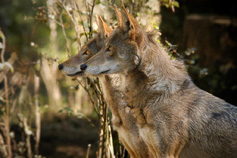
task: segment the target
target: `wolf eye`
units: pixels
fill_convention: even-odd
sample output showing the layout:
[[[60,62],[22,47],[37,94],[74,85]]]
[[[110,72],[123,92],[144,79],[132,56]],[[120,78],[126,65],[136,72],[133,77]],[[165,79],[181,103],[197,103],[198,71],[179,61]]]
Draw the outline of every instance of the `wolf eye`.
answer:
[[[106,51],[112,51],[112,47],[111,46],[107,48]]]
[[[87,50],[82,54],[85,55],[89,55],[89,51]]]

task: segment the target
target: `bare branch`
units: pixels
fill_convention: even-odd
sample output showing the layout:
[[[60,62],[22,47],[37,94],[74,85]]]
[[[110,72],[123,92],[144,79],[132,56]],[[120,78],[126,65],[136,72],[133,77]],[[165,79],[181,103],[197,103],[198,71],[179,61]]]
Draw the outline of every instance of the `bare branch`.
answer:
[[[38,95],[40,84],[40,79],[35,73],[34,76],[34,91],[35,107],[35,113],[36,121],[35,119],[36,128],[35,143],[35,153],[38,154],[39,154],[39,149],[40,139],[41,123],[41,117],[39,109],[39,104]]]
[[[75,17],[76,16],[73,16],[72,12],[71,14],[69,10],[71,9],[73,12],[72,8],[67,8],[67,6],[65,6],[64,2],[61,1],[63,0],[60,0],[60,2],[62,5],[64,9],[67,13],[71,20],[74,26],[76,32],[76,36],[78,44],[79,44],[79,48],[81,48],[80,34],[79,30],[79,26],[77,21]]]
[[[8,82],[7,77],[8,76],[4,75],[4,86],[6,102],[6,110],[4,114],[5,127],[7,143],[8,157],[11,158],[12,158],[11,139],[10,136],[10,119],[9,108],[10,110],[9,104],[8,87]],[[5,62],[4,57],[5,50],[6,46],[6,41],[5,36],[1,30],[1,27],[0,30],[0,34],[2,39],[3,45],[1,53],[1,59],[3,63]]]
[[[4,65],[5,60],[4,59],[5,50],[6,44],[6,40],[4,35],[0,27],[0,36],[2,39],[2,43],[3,47],[2,45],[1,56],[1,60]]]
[[[68,55],[69,58],[71,55],[69,48],[69,45],[67,36],[65,30],[64,23],[63,25],[62,12],[59,17],[60,22],[60,26],[61,26],[64,37],[66,41],[66,48]]]

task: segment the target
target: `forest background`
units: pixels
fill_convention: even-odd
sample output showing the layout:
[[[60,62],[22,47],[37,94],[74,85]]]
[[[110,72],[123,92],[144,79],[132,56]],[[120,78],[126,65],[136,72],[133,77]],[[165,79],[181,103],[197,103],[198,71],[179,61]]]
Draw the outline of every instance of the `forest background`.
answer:
[[[96,15],[101,16],[114,29],[118,25],[113,7],[115,3],[118,7],[124,5],[146,30],[152,30],[157,33],[156,39],[169,53],[172,58],[178,58],[184,60],[190,75],[197,86],[223,99],[232,104],[237,105],[237,3],[230,0],[223,1],[207,0],[91,0],[85,1],[81,0],[5,0],[0,2],[0,49],[1,53],[0,70],[0,158],[11,157],[40,157],[74,158],[83,157],[130,157],[118,140],[117,135],[113,130],[110,122],[111,114],[107,107],[97,78],[69,78],[57,70],[58,64],[77,54],[78,50],[97,32]]]

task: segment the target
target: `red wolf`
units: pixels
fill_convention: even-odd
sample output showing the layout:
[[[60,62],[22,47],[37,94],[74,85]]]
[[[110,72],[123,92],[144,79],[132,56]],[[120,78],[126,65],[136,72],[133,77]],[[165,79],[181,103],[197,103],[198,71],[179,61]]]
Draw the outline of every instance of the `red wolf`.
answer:
[[[127,104],[123,98],[122,94],[119,90],[118,86],[120,86],[121,79],[120,79],[119,75],[104,75],[99,78],[103,89],[103,93],[105,98],[105,100],[111,110],[112,114],[112,122],[114,129],[118,132],[120,140],[127,150],[131,157],[136,158],[150,158],[149,154],[148,149],[144,142],[143,142],[139,136],[138,128],[135,124],[135,120],[131,114],[131,113],[127,107]],[[99,52],[103,45],[105,40],[110,34],[112,31],[107,24],[103,21],[100,16],[97,20],[98,28],[99,26],[99,31],[97,35],[84,45],[77,55],[69,59],[63,63],[58,66],[60,70],[62,70],[67,76],[74,77],[84,77],[88,76],[84,74],[80,67],[81,64],[86,61]],[[117,10],[117,15],[121,13]]]
[[[105,42],[99,53],[98,53],[81,65],[86,74],[97,76],[108,74],[120,74],[122,79],[120,91],[123,92],[125,98],[135,119],[139,130],[139,134],[148,147],[153,156],[159,158],[237,158],[237,107],[234,106],[202,90],[195,86],[188,74],[183,63],[175,59],[171,59],[167,52],[154,40],[152,34],[144,32],[134,17],[129,14],[126,9],[122,7],[121,14],[118,19],[119,23],[119,27],[111,33],[110,37]]]

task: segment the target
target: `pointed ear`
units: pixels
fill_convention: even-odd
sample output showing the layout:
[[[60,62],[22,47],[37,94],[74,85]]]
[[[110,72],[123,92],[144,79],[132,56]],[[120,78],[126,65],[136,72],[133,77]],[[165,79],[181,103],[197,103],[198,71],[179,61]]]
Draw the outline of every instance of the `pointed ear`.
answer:
[[[98,28],[98,33],[102,33],[103,31],[103,26],[98,16],[96,14],[96,21]]]
[[[101,17],[99,17],[101,24],[102,22],[104,36],[107,38],[109,37],[113,30],[107,25]]]
[[[101,17],[96,16],[96,19],[99,30],[98,33],[99,33],[104,37],[106,38],[110,36],[109,35],[112,33],[112,29],[110,29],[110,27],[105,23]]]
[[[118,22],[119,27],[122,22],[122,18],[121,13],[115,4],[114,7],[116,15]]]
[[[123,31],[128,32],[129,38],[134,41],[135,41],[140,45],[143,39],[143,35],[142,30],[136,19],[131,15],[128,12],[122,5],[121,8],[121,15],[122,19],[120,25],[120,29],[121,27]]]

